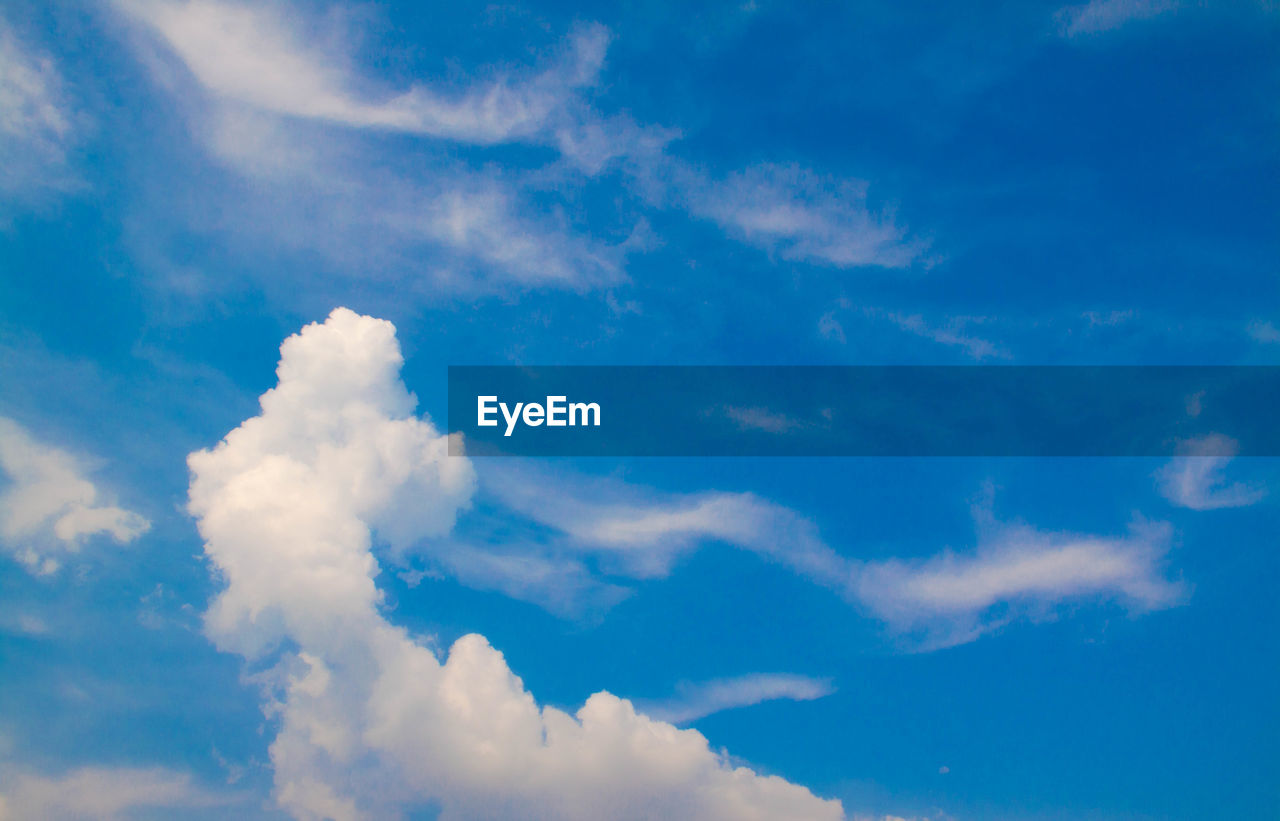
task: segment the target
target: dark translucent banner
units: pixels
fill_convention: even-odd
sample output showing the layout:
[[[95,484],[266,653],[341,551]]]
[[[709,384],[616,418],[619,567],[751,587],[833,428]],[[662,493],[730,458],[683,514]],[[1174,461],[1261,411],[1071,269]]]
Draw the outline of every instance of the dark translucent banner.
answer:
[[[1280,367],[1019,366],[763,367],[695,366],[541,367],[457,366],[448,368],[448,430],[463,435],[451,444],[453,455],[586,456],[1144,456],[1280,456]]]

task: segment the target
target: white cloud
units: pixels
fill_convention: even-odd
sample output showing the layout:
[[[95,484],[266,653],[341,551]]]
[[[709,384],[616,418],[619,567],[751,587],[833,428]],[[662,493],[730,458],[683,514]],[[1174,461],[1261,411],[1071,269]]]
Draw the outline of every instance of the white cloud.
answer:
[[[1132,309],[1112,310],[1103,312],[1097,311],[1085,311],[1080,316],[1086,321],[1089,329],[1094,329],[1100,327],[1116,327],[1127,323],[1133,320],[1136,314]]]
[[[568,38],[565,57],[544,71],[520,78],[499,75],[476,87],[457,93],[442,92],[419,83],[403,91],[376,90],[377,82],[360,74],[347,50],[350,36],[342,27],[313,22],[308,31],[303,16],[267,5],[204,1],[178,3],[165,0],[120,0],[119,6],[150,27],[178,56],[203,87],[219,97],[281,115],[327,121],[353,127],[400,131],[477,143],[492,143],[529,137],[544,130],[563,111],[578,89],[594,84],[603,62],[609,36],[601,26],[583,26]]]
[[[1091,0],[1085,4],[1061,8],[1055,15],[1061,34],[1066,37],[1093,34],[1114,30],[1130,22],[1149,19],[1179,8],[1177,0]]]
[[[230,110],[226,114],[242,121],[232,131],[245,142],[237,151],[249,155],[264,148],[243,132],[243,116],[231,113],[241,108],[284,117],[329,123],[351,128],[405,133],[477,145],[520,142],[552,146],[575,168],[594,175],[620,157],[655,157],[679,132],[638,124],[627,115],[602,116],[591,108],[584,94],[598,83],[610,38],[607,28],[595,23],[575,26],[541,69],[491,69],[462,89],[442,90],[419,82],[404,90],[392,90],[359,68],[349,49],[357,37],[341,12],[320,19],[285,4],[250,5],[218,0],[178,3],[167,0],[117,0],[117,5],[152,31],[204,89]]]
[[[368,280],[370,271],[416,267],[425,283],[453,291],[486,290],[497,284],[513,283],[525,287],[549,286],[582,289],[623,281],[624,248],[578,234],[559,213],[536,213],[521,196],[518,185],[494,169],[477,171],[449,161],[419,157],[403,167],[367,153],[367,146],[310,126],[234,107],[219,106],[193,113],[194,128],[213,156],[229,169],[254,181],[249,198],[237,192],[238,202],[228,215],[237,236],[261,234],[274,246],[290,246],[307,253],[321,252],[339,268]],[[418,261],[424,249],[437,252],[428,273]]]
[[[483,484],[507,508],[559,532],[565,538],[555,545],[561,549],[591,554],[618,571],[640,578],[666,575],[675,559],[705,542],[720,541],[757,554],[827,586],[844,589],[852,572],[850,562],[823,543],[814,524],[795,512],[750,493],[663,494],[603,477],[577,477],[567,474],[551,476],[526,468],[487,469]]]
[[[593,176],[618,167],[648,204],[680,207],[719,224],[730,236],[784,257],[840,267],[867,265],[905,267],[918,257],[924,245],[907,239],[888,214],[870,211],[864,182],[833,179],[795,167],[764,165],[715,181],[665,152],[679,131],[596,110],[590,97],[600,81],[610,33],[599,24],[577,26],[537,68],[488,70],[448,91],[422,82],[394,89],[358,65],[350,44],[359,37],[341,10],[322,16],[284,4],[251,5],[215,0],[116,0],[161,48],[148,64],[185,104],[197,137],[224,165],[254,178],[253,201],[214,211],[197,222],[215,222],[237,213],[244,227],[330,256],[354,272],[399,267],[421,242],[449,250],[474,265],[446,265],[434,283],[467,290],[481,269],[499,272],[488,279],[530,286],[593,288],[620,282],[627,241],[605,243],[571,232],[554,211],[522,201],[521,188],[554,178],[561,193],[578,184],[575,173]],[[352,132],[394,132],[479,146],[515,142],[552,148],[560,156],[516,181],[489,169],[480,173],[449,158],[449,151],[415,152],[412,164],[397,170],[383,148],[357,144]]]
[[[653,717],[676,724],[685,724],[714,713],[781,699],[801,701],[815,700],[833,694],[836,690],[829,680],[794,674],[758,673],[727,679],[722,679],[694,684],[684,683],[677,686],[677,696],[663,701],[641,703],[645,712]]]
[[[962,555],[948,551],[920,560],[889,559],[864,564],[855,586],[856,599],[897,633],[918,638],[924,650],[967,642],[1016,618],[1052,616],[1054,606],[1070,601],[1091,599],[1116,600],[1134,614],[1170,607],[1185,601],[1186,585],[1165,579],[1160,568],[1173,532],[1167,524],[1135,520],[1126,536],[1105,536],[1041,531],[1028,526],[997,523],[980,514],[982,537],[976,551]]]
[[[590,555],[606,570],[638,578],[666,576],[678,557],[709,542],[721,542],[756,554],[831,590],[884,623],[895,637],[924,650],[967,642],[1015,619],[1049,617],[1064,603],[1116,600],[1133,614],[1174,606],[1186,598],[1186,587],[1161,575],[1172,532],[1167,524],[1136,520],[1125,537],[1040,531],[1027,525],[997,523],[984,508],[975,511],[980,537],[975,550],[961,553],[945,551],[924,559],[863,561],[840,554],[825,543],[814,523],[792,510],[747,493],[662,494],[606,477],[587,477],[486,464],[481,484],[503,506],[553,530],[552,538],[528,548],[552,555]]]
[[[765,164],[732,174],[718,182],[705,181],[687,174],[689,209],[718,223],[733,238],[776,253],[784,259],[819,263],[836,267],[877,266],[896,268],[909,266],[925,250],[922,243],[907,239],[904,230],[894,224],[891,214],[873,212],[867,203],[867,184],[861,181],[833,179],[799,167]]]
[[[104,533],[120,544],[131,542],[149,529],[150,523],[140,515],[103,501],[99,489],[84,476],[81,468],[70,454],[39,442],[13,420],[0,416],[0,469],[9,479],[9,485],[0,496],[0,544],[33,572],[43,574],[56,572],[65,553],[75,553],[87,538]]]
[[[846,343],[846,336],[843,328],[840,322],[836,319],[834,311],[829,311],[820,318],[818,324],[818,331],[825,338],[840,342],[842,344]]]
[[[447,575],[474,589],[498,591],[509,597],[532,603],[564,618],[582,618],[601,613],[628,597],[632,592],[629,588],[601,580],[581,561],[572,557],[549,554],[543,544],[515,542],[483,547],[458,541],[445,540],[424,545],[421,549],[438,572],[430,574],[420,571],[403,574],[410,579],[423,575]]]
[[[606,243],[576,232],[559,211],[529,205],[517,180],[491,166],[477,170],[441,151],[417,151],[400,163],[364,131],[391,131],[480,145],[514,141],[560,146],[575,163],[601,169],[609,158],[587,144],[585,117],[613,152],[645,143],[645,134],[594,117],[579,96],[599,73],[608,37],[599,25],[574,29],[544,70],[493,74],[452,95],[419,84],[400,92],[377,91],[378,82],[360,72],[348,50],[358,36],[339,11],[325,18],[283,5],[127,0],[117,4],[153,36],[139,41],[160,44],[147,65],[181,102],[194,136],[219,163],[252,183],[246,190],[232,181],[224,191],[206,179],[187,219],[205,230],[224,230],[239,244],[256,237],[307,254],[321,254],[341,272],[367,277],[370,270],[400,274],[409,268],[428,285],[453,291],[487,291],[501,285],[585,289],[622,282],[623,241]],[[221,207],[206,204],[221,197],[235,204]],[[436,252],[429,267],[421,264],[424,252]]]
[[[132,768],[86,767],[57,776],[49,776],[10,771],[0,774],[0,821],[22,821],[26,819],[41,819],[45,821],[70,821],[94,819],[105,821],[138,817],[141,812],[158,810],[185,811],[222,806],[229,803],[228,797],[212,794],[195,784],[189,775],[161,768]]]
[[[67,153],[74,140],[77,117],[72,111],[63,80],[52,58],[23,43],[22,37],[0,17],[0,196],[29,201],[55,190],[65,190],[75,184],[67,166]]]
[[[441,818],[621,819],[663,817],[703,819],[841,818],[839,802],[819,800],[804,788],[733,765],[710,749],[704,736],[638,715],[630,703],[603,692],[592,696],[574,715],[538,705],[484,637],[472,634],[456,641],[444,661],[380,614],[372,531],[394,556],[419,541],[444,536],[472,493],[473,473],[468,459],[447,457],[446,438],[412,415],[414,400],[397,378],[401,360],[392,325],[339,309],[322,325],[311,325],[282,344],[278,386],[262,397],[262,413],[230,433],[215,449],[191,454],[190,507],[205,543],[206,554],[226,585],[207,613],[207,631],[219,647],[275,664],[261,679],[280,728],[271,748],[278,802],[299,819],[387,817],[427,802],[441,809]]]
[[[920,314],[904,314],[896,312],[885,313],[887,319],[901,329],[943,345],[961,348],[971,359],[980,360],[991,358],[1010,359],[1012,354],[989,340],[978,337],[966,331],[966,327],[986,321],[980,317],[954,317],[949,319],[944,326],[930,325]]]
[[[1249,334],[1255,341],[1266,344],[1275,343],[1280,343],[1280,330],[1273,322],[1259,321],[1252,322],[1248,329]]]
[[[783,434],[805,427],[804,423],[787,416],[764,407],[748,407],[726,406],[723,411],[730,421],[741,430],[751,430],[777,434]]]
[[[1176,505],[1198,511],[1249,506],[1259,501],[1267,495],[1265,488],[1236,482],[1228,483],[1224,475],[1225,468],[1238,451],[1238,442],[1220,434],[1211,434],[1183,443],[1177,456],[1156,474],[1161,495]]]

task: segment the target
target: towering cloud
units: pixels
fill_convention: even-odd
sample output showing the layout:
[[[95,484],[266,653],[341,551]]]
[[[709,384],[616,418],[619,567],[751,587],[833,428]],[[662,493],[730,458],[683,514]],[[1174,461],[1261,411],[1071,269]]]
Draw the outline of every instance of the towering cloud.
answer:
[[[474,491],[474,473],[468,460],[448,457],[446,440],[429,422],[413,417],[415,401],[398,378],[401,357],[391,324],[338,309],[322,324],[312,324],[282,345],[278,386],[261,397],[262,412],[233,431],[215,449],[191,454],[190,511],[196,515],[207,555],[226,585],[207,613],[207,633],[223,649],[242,654],[260,668],[268,709],[278,716],[279,733],[271,747],[278,802],[299,819],[392,817],[415,806],[436,806],[444,819],[515,817],[538,819],[835,819],[843,816],[839,802],[820,800],[802,787],[731,764],[698,733],[647,718],[626,701],[601,691],[573,714],[538,705],[496,650],[480,635],[463,636],[443,659],[384,618],[378,607],[376,542],[393,553],[446,534]]]

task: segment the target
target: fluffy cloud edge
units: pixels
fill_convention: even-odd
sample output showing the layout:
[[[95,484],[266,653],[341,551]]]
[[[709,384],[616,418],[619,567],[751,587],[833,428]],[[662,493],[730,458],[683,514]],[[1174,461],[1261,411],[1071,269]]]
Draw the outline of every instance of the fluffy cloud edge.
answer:
[[[103,499],[106,495],[84,475],[83,469],[70,453],[42,442],[14,420],[0,416],[0,469],[10,480],[0,497],[0,545],[33,573],[48,575],[57,571],[63,558],[78,551],[86,540],[103,534],[119,544],[128,544],[149,530],[150,522],[146,518]]]
[[[261,679],[280,730],[271,747],[278,801],[298,819],[379,817],[426,802],[440,808],[443,819],[466,819],[514,813],[527,818],[568,819],[674,817],[697,819],[841,818],[843,808],[779,777],[756,774],[713,751],[701,734],[639,715],[630,702],[600,691],[573,715],[537,704],[497,650],[478,634],[460,638],[443,659],[384,618],[374,577],[379,571],[372,535],[376,531],[393,553],[418,539],[444,538],[474,489],[469,461],[447,455],[446,438],[413,413],[414,400],[399,380],[400,354],[392,324],[337,308],[323,324],[312,324],[282,344],[278,385],[261,398],[262,414],[244,422],[212,450],[192,453],[190,503],[212,565],[226,584],[206,614],[206,631],[220,648],[274,665]]]

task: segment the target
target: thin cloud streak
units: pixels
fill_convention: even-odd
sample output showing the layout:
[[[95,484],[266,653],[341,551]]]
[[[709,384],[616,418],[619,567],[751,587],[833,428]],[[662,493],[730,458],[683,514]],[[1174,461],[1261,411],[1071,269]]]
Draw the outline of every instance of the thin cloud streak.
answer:
[[[1045,531],[1024,524],[999,522],[984,508],[975,509],[978,544],[968,552],[946,550],[929,557],[865,561],[842,554],[825,544],[816,525],[795,511],[748,493],[663,494],[608,478],[485,466],[481,486],[503,507],[554,531],[541,542],[529,541],[527,549],[553,556],[588,556],[610,573],[641,579],[667,576],[678,557],[715,541],[746,550],[829,589],[884,624],[890,636],[909,649],[930,650],[969,642],[1014,621],[1052,617],[1059,607],[1074,602],[1116,603],[1134,615],[1178,606],[1190,595],[1189,585],[1165,577],[1164,564],[1173,537],[1170,525],[1136,518],[1124,536]]]
[[[775,700],[810,701],[829,696],[837,691],[829,680],[794,674],[776,673],[757,673],[732,678],[715,680],[693,684],[683,683],[677,686],[677,695],[662,701],[642,701],[637,704],[648,714],[673,724],[682,725],[719,712],[751,706]]]
[[[1179,8],[1178,0],[1091,0],[1085,4],[1061,8],[1055,15],[1062,36],[1069,38],[1102,33],[1115,30],[1131,22],[1150,19]]]

